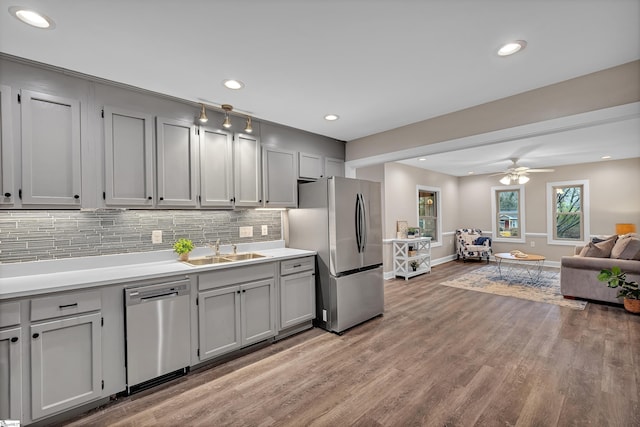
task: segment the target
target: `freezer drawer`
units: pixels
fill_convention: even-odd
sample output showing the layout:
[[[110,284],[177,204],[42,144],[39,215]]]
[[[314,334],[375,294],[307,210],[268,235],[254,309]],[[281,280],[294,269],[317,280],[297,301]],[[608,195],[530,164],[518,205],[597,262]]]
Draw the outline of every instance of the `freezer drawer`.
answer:
[[[330,276],[331,298],[330,318],[327,325],[330,330],[338,333],[383,313],[384,309],[384,295],[382,267],[340,277]]]

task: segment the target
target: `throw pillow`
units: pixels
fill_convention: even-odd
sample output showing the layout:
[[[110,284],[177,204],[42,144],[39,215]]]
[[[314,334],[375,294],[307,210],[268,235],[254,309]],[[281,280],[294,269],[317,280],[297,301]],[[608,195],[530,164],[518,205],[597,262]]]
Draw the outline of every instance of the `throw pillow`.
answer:
[[[640,260],[640,238],[627,237],[618,239],[611,251],[611,258],[619,259],[632,260]]]
[[[609,258],[612,250],[617,240],[617,236],[612,236],[612,237],[604,241],[597,243],[589,242],[582,250],[579,255],[583,257]]]

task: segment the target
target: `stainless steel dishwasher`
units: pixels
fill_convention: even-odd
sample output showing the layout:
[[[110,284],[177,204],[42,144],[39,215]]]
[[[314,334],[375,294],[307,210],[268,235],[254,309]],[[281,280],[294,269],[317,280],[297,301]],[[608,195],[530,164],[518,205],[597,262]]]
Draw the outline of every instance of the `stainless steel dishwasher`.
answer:
[[[127,393],[130,393],[174,376],[186,373],[190,364],[190,281],[187,279],[138,287],[125,288],[126,340]]]

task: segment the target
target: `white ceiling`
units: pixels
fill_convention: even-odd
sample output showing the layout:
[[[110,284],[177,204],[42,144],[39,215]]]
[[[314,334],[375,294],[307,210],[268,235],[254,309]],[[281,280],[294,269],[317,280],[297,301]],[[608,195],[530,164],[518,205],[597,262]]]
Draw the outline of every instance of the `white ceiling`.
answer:
[[[640,0],[403,0],[220,0],[214,1],[196,0],[0,0],[0,52],[33,60],[193,101],[217,105],[228,103],[259,118],[347,141],[512,95],[639,59],[640,55]],[[15,4],[34,8],[56,21],[54,30],[41,30],[24,25],[7,12]],[[506,59],[494,53],[501,43],[524,38],[529,44],[524,51]],[[232,91],[222,86],[223,79],[238,78],[247,85],[242,91]],[[535,147],[540,141],[530,141],[528,156],[549,157],[549,153]],[[493,159],[512,157],[507,146],[496,148]],[[327,112],[340,115],[338,122],[327,122],[322,118]]]

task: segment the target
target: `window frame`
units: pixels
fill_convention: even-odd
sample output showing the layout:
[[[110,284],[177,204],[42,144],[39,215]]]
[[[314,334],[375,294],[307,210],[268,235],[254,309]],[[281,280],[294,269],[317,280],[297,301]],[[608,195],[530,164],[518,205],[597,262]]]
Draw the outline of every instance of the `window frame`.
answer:
[[[590,207],[589,184],[589,180],[574,180],[570,181],[548,182],[546,186],[547,212],[547,243],[550,245],[556,245],[575,246],[581,244],[587,244],[590,240]],[[582,185],[582,222],[581,227],[583,235],[581,240],[559,239],[556,236],[555,222],[556,202],[555,189],[559,187],[577,187]]]
[[[415,198],[416,202],[416,225],[420,224],[419,220],[420,218],[420,204],[419,206],[420,191],[425,191],[434,193],[434,196],[436,204],[436,238],[431,240],[431,247],[437,247],[442,246],[442,215],[441,196],[442,192],[440,187],[436,187],[420,185],[417,185]]]
[[[493,242],[518,243],[526,243],[526,237],[525,194],[525,185],[508,185],[504,186],[491,186],[491,199],[492,229],[493,227],[492,236]],[[518,190],[518,210],[519,215],[518,219],[519,225],[519,235],[516,237],[508,237],[500,236],[499,231],[499,224],[497,200],[498,201],[497,192]]]

